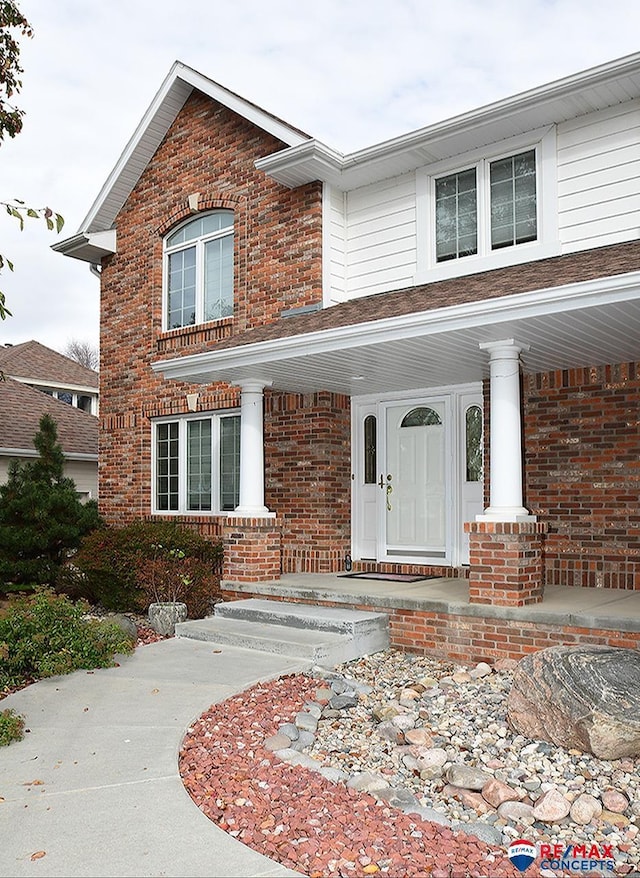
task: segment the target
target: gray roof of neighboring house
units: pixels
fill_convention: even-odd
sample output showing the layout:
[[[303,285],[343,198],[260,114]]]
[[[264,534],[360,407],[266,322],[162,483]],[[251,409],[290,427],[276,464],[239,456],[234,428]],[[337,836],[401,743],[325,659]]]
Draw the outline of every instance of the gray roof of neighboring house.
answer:
[[[13,377],[48,382],[55,386],[72,386],[98,389],[99,377],[97,372],[33,340],[24,343],[0,347],[0,370]]]
[[[47,412],[57,423],[58,439],[66,456],[74,457],[87,455],[97,460],[98,446],[98,418],[72,406],[59,401],[41,391],[32,388],[22,383],[7,377],[0,384],[0,453],[21,450],[30,454],[35,453],[33,439],[38,431],[40,418]]]

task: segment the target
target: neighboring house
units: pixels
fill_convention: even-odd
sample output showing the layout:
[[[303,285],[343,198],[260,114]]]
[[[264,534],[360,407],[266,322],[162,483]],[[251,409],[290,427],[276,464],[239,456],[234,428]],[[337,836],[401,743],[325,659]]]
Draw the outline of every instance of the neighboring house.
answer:
[[[101,511],[113,524],[150,516],[180,520],[226,542],[225,579],[258,584],[290,573],[337,573],[344,569],[426,573],[466,580],[484,650],[498,655],[500,637],[482,607],[521,607],[541,602],[545,585],[640,590],[640,429],[640,60],[639,53],[350,154],[342,155],[181,63],[176,62],[76,235],[53,248],[101,269]],[[469,615],[429,621],[461,639]],[[425,634],[407,623],[418,646]]]
[[[84,499],[97,498],[98,422],[96,416],[98,405],[98,374],[93,371],[35,341],[30,341],[22,344],[0,347],[0,369],[5,377],[0,383],[0,484],[6,481],[10,460],[33,460],[37,455],[33,440],[39,428],[40,418],[47,412],[56,422],[59,440],[65,456],[65,475],[73,479],[79,494]]]
[[[94,415],[98,415],[99,379],[96,371],[80,364],[74,360],[49,348],[34,340],[15,345],[9,344],[0,347],[0,371],[9,376],[65,403]]]
[[[58,401],[11,378],[6,378],[0,382],[0,483],[6,483],[9,465],[12,460],[27,461],[35,459],[37,455],[33,440],[39,429],[39,421],[44,414],[49,414],[56,422],[58,437],[65,459],[65,475],[74,480],[78,494],[84,499],[97,499],[98,422],[96,417]]]

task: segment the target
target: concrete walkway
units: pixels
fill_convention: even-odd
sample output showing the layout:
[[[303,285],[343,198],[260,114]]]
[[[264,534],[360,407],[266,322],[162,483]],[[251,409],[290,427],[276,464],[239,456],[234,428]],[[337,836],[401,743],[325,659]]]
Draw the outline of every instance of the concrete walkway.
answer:
[[[174,638],[139,648],[116,668],[80,672],[39,682],[0,701],[0,709],[12,708],[24,716],[29,732],[22,741],[0,748],[0,876],[66,876],[88,878],[142,876],[221,878],[297,875],[233,839],[202,814],[184,790],[177,768],[179,746],[189,724],[213,703],[221,701],[259,681],[302,670],[309,665],[304,660],[185,639]],[[33,854],[43,851],[45,856],[32,860]]]

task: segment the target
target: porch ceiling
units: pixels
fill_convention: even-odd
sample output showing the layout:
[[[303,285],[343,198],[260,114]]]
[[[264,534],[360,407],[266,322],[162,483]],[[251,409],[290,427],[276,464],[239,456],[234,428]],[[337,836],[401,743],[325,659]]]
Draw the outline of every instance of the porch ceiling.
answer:
[[[378,394],[477,381],[489,376],[488,354],[479,348],[480,343],[510,338],[530,348],[522,353],[523,368],[527,373],[640,360],[640,289],[637,278],[632,285],[619,278],[608,288],[586,284],[457,306],[251,344],[158,362],[152,368],[167,378],[206,384],[221,380],[234,384],[257,381],[291,392],[333,391],[350,395]]]

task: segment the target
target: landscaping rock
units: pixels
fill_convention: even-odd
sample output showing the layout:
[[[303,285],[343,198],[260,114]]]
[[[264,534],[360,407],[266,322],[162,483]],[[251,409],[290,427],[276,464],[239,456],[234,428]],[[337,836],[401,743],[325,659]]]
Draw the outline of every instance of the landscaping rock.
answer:
[[[640,755],[640,651],[602,646],[563,647],[559,645],[527,656],[518,663],[507,703],[508,722],[515,731],[528,738],[541,739],[569,749],[574,748],[610,760]]]
[[[600,801],[593,796],[588,794],[580,794],[571,805],[570,812],[571,819],[576,823],[583,825],[589,824],[601,815],[603,809]]]
[[[446,778],[449,784],[471,790],[480,791],[487,782],[492,776],[480,769],[462,764],[453,764],[446,770]]]
[[[533,814],[536,820],[547,823],[556,823],[568,816],[570,812],[571,804],[562,794],[555,789],[552,789],[545,792],[537,799],[533,809]]]

